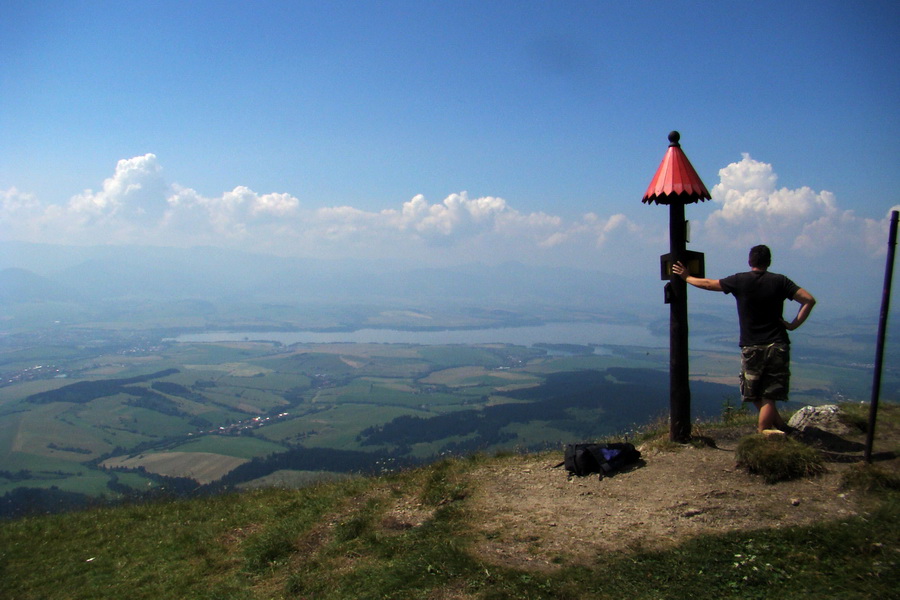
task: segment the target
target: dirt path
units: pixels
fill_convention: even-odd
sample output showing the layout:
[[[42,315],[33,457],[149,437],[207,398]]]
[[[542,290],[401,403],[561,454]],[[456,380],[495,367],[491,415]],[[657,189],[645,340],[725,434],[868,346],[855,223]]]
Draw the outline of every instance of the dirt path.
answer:
[[[563,458],[558,455],[495,462],[475,473],[477,491],[472,499],[473,522],[481,535],[480,554],[489,562],[521,568],[545,569],[591,558],[604,550],[663,548],[699,534],[798,525],[847,517],[861,512],[860,494],[840,489],[841,473],[862,458],[861,450],[844,456],[859,458],[850,462],[828,462],[826,475],[771,485],[735,465],[734,451],[740,437],[749,431],[731,431],[714,437],[718,448],[685,446],[673,451],[659,452],[643,449],[644,465],[599,481],[597,477],[568,478],[564,469],[552,467]],[[896,469],[897,458],[889,462]]]

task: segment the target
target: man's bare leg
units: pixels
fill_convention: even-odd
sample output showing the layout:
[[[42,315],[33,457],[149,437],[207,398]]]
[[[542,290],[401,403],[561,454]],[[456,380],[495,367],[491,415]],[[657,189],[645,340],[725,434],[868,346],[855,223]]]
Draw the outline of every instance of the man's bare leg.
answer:
[[[758,426],[758,433],[768,429],[785,429],[787,425],[778,411],[775,400],[767,399],[754,401],[753,403],[759,411]]]

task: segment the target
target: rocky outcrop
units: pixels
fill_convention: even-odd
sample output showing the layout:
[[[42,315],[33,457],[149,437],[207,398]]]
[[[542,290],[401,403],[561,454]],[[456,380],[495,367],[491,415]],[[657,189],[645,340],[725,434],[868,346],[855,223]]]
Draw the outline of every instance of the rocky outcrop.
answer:
[[[840,417],[842,412],[839,406],[833,405],[806,406],[793,415],[787,424],[795,429],[790,435],[796,439],[822,450],[832,453],[832,459],[839,454],[858,453],[864,449],[864,444],[847,438],[859,433],[845,423]]]
[[[789,420],[788,425],[801,431],[813,428],[840,436],[846,435],[851,433],[851,428],[841,421],[840,416],[841,408],[836,405],[824,405],[822,406],[806,406],[795,413]]]

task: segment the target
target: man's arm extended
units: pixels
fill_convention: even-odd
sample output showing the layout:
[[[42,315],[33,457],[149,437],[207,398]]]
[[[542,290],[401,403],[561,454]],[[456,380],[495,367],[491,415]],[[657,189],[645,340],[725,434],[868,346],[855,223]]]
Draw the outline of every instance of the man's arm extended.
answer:
[[[721,292],[723,289],[718,279],[710,279],[694,277],[689,274],[687,270],[681,262],[675,262],[672,267],[672,271],[684,280],[689,284],[702,289]]]
[[[808,317],[816,302],[815,298],[808,292],[801,287],[794,295],[793,300],[799,302],[801,305],[795,318],[792,322],[783,321],[786,329],[790,331],[797,329]]]

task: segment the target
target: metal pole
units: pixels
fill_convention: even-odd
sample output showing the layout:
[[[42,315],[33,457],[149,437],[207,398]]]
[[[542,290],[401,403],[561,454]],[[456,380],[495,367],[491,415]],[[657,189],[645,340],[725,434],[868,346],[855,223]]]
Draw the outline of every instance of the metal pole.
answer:
[[[881,309],[877,339],[872,391],[867,436],[864,457],[865,463],[871,463],[871,459],[878,404],[879,400],[887,318],[888,317],[897,234],[898,220],[898,211],[892,211],[891,216],[887,258],[886,263]]]
[[[691,436],[691,420],[688,354],[688,325],[687,284],[682,278],[672,273],[670,282],[670,440],[681,443],[689,441]],[[670,250],[672,262],[679,261],[685,262],[686,234],[684,203],[674,199],[670,202]]]

